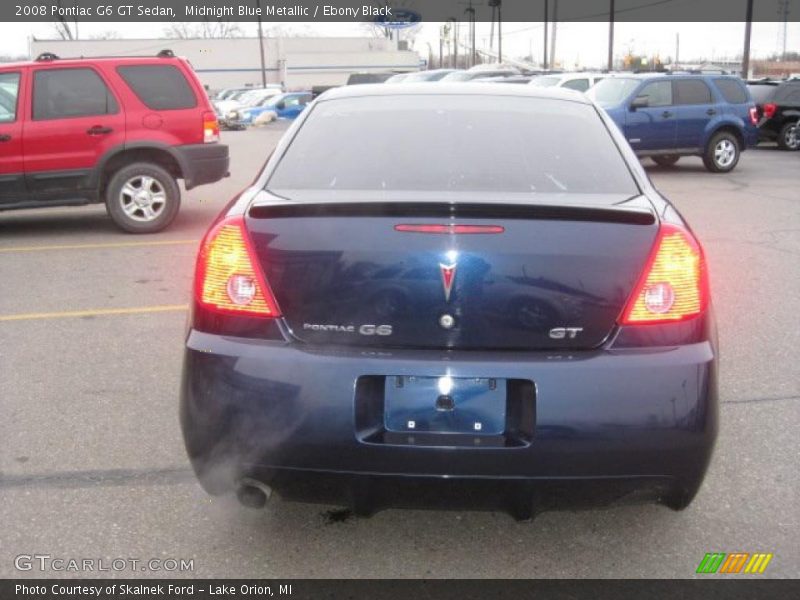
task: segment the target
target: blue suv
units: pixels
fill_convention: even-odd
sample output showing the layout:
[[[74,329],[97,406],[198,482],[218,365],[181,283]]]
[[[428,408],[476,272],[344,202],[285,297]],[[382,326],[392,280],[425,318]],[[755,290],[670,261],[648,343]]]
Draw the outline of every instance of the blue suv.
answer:
[[[738,163],[741,152],[758,142],[758,116],[754,102],[743,81],[735,76],[698,74],[626,74],[612,75],[596,84],[587,94],[609,113],[639,157],[650,157],[661,166],[673,166],[681,156],[700,155],[707,169],[719,173],[732,171]]]

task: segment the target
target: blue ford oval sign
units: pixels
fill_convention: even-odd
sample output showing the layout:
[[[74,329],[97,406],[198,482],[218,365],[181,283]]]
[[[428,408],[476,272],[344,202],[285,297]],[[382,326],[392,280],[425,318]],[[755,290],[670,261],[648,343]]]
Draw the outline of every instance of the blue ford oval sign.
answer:
[[[414,11],[406,9],[392,9],[392,16],[382,16],[375,19],[376,23],[380,24],[381,26],[393,29],[401,29],[413,26],[421,21],[421,15]]]

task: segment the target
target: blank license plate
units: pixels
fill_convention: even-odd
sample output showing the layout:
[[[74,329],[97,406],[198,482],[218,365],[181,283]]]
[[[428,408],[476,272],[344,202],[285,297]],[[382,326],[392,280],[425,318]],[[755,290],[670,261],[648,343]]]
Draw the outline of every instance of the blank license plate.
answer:
[[[505,379],[398,376],[386,376],[385,381],[384,412],[384,424],[387,431],[407,433],[413,432],[474,434],[479,435],[498,435],[504,432],[506,421],[507,388]]]

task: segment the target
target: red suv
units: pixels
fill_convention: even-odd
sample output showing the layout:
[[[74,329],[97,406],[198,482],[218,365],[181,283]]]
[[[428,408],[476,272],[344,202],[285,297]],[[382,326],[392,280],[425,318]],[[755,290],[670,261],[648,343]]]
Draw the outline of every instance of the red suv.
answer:
[[[206,94],[188,62],[164,50],[155,57],[125,57],[62,59],[47,52],[31,62],[0,65],[0,210],[105,202],[110,217],[121,229],[138,234],[158,231],[170,224],[180,208],[180,190],[176,179],[183,178],[186,189],[220,180],[228,174],[229,161],[227,145],[220,144],[217,119]]]

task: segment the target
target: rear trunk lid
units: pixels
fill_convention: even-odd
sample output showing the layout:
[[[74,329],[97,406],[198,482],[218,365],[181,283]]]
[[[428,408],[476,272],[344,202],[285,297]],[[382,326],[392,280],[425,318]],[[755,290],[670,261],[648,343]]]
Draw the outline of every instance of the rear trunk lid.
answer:
[[[567,204],[563,195],[537,195],[535,205],[513,194],[481,202],[481,197],[462,193],[440,194],[433,200],[405,192],[377,198],[357,191],[344,200],[342,193],[310,193],[294,194],[291,202],[261,191],[245,220],[257,255],[289,329],[297,339],[310,344],[419,348],[483,349],[495,350],[584,349],[598,346],[613,332],[617,319],[644,265],[658,230],[652,206],[644,197],[604,194],[570,194]],[[453,225],[492,226],[480,233],[452,233]],[[416,233],[420,225],[445,226],[447,233]]]

